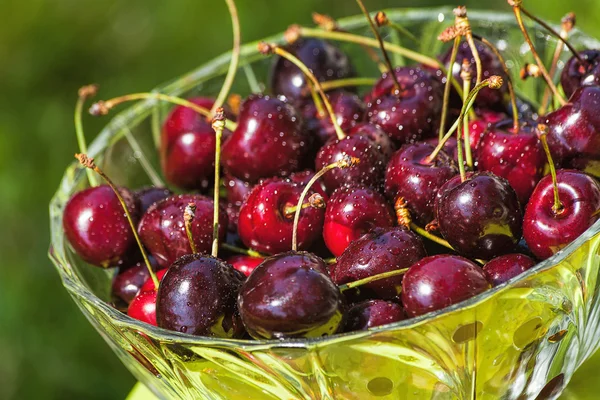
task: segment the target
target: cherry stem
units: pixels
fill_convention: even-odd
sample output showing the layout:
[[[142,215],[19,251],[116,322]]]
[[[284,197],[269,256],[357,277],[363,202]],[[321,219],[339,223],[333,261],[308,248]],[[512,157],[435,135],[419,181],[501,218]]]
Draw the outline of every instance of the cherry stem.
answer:
[[[412,230],[421,236],[422,236],[449,249],[454,250],[450,244],[445,240],[439,237],[434,235],[412,222],[412,218],[409,210],[408,209],[407,203],[403,197],[399,197],[395,202],[394,209],[396,213],[398,225]]]
[[[571,52],[576,59],[582,64],[586,64],[586,60],[582,59],[578,52],[569,42],[569,41],[560,34],[544,21],[540,19],[528,11],[521,5],[519,7],[521,12],[541,26],[554,36],[566,46]]]
[[[245,64],[243,67],[244,72],[246,76],[247,81],[250,88],[251,92],[257,94],[257,93],[261,93],[262,91],[261,87],[252,68],[251,64]]]
[[[323,197],[318,193],[313,193],[309,198],[307,202],[302,204],[301,208],[304,209],[311,207],[314,208],[325,208],[326,204]],[[284,207],[284,212],[283,212],[286,217],[289,217],[295,213],[297,209],[297,205],[288,205]]]
[[[313,102],[317,111],[317,115],[319,119],[323,118],[327,115],[323,106],[323,102],[321,100],[320,95],[315,89],[313,84],[309,82],[308,84]]]
[[[388,278],[400,275],[404,275],[408,270],[410,268],[405,268],[396,270],[389,271],[371,276],[358,280],[341,285],[337,286],[341,292],[363,285],[379,280]]]
[[[571,12],[562,17],[560,37],[566,39],[568,38],[569,32],[573,29],[575,22],[575,14]],[[555,76],[558,65],[559,60],[564,47],[564,41],[558,41],[556,46],[551,65],[549,73],[551,77]],[[544,90],[543,98],[538,112],[541,116],[545,114],[551,99],[551,91],[547,86]]]
[[[357,4],[358,4],[369,23],[371,29],[374,35],[378,42],[379,46],[384,58],[389,74],[392,78],[396,90],[399,95],[401,89],[400,85],[396,76],[394,72],[394,68],[388,55],[385,49],[383,41],[375,24],[373,21],[362,0],[356,0]]]
[[[450,60],[447,68],[446,79],[444,90],[443,99],[442,111],[440,123],[439,134],[439,140],[441,141],[443,137],[443,133],[445,129],[449,105],[451,78],[452,80],[452,68],[456,60],[458,49],[461,39],[460,35],[457,35],[454,39]],[[463,93],[464,96],[464,90]]]
[[[313,22],[321,28],[327,31],[348,32],[340,28],[336,21],[330,16],[314,12],[312,13]],[[374,49],[366,45],[360,45],[367,54],[372,61],[376,64],[380,72],[383,73],[387,70],[386,65],[382,63],[380,58]]]
[[[213,236],[211,256],[217,257],[218,253],[219,222],[219,200],[220,178],[220,162],[221,144],[222,134],[225,127],[225,120],[223,108],[217,109],[212,121],[212,127],[215,132],[216,139],[215,144],[215,165],[214,176],[213,223]]]
[[[302,192],[298,200],[294,217],[292,237],[292,250],[297,252],[297,233],[300,216],[305,197],[312,186],[319,178],[329,171],[335,168],[349,168],[356,165],[361,161],[357,158],[346,155],[339,160],[324,167],[313,176],[308,182]]]
[[[372,86],[377,82],[377,78],[368,78],[364,77],[362,78],[348,78],[322,82],[321,85],[324,91],[328,91],[334,89],[347,87],[358,86]]]
[[[95,116],[106,115],[111,109],[120,104],[131,101],[154,99],[159,100],[189,108],[206,118],[212,118],[211,112],[207,108],[201,107],[187,100],[181,98],[160,93],[142,92],[117,97],[104,101],[99,101],[93,104],[89,109],[89,113]],[[237,125],[235,122],[226,119],[225,124],[225,128],[232,131],[236,129]]]
[[[520,2],[516,2],[513,6],[513,11],[516,18],[518,24],[523,35],[525,40],[529,46],[532,54],[539,68],[546,83],[555,96],[558,100],[561,105],[565,105],[566,101],[561,95],[558,91],[547,71],[543,64],[543,62],[540,57],[536,50],[530,37],[524,25],[521,13]]]
[[[462,146],[460,142],[460,135],[462,130],[462,135],[465,153],[466,163],[471,169],[473,166],[473,162],[470,142],[469,119],[469,114],[465,112],[464,118],[464,122],[462,125],[463,129],[458,129],[457,148],[457,156],[460,164],[460,157],[462,154]],[[469,93],[470,89],[471,81],[470,64],[467,60],[463,60],[461,75],[463,82],[463,93]],[[464,95],[463,102],[467,102],[467,95]],[[460,178],[464,181],[463,174]],[[464,173],[464,167],[462,172]]]
[[[499,60],[506,76],[507,84],[507,88],[509,93],[511,104],[512,111],[513,115],[513,125],[514,133],[517,134],[520,127],[518,116],[518,108],[517,104],[516,97],[512,80],[511,75],[506,64],[505,60],[498,49],[490,41],[483,37],[477,35],[473,35],[473,37],[480,41],[490,49],[495,55]]]
[[[220,245],[223,249],[240,254],[247,255],[251,257],[259,258],[263,258],[266,256],[254,250],[250,249],[245,249],[226,243],[224,243]]]
[[[464,35],[469,46],[476,66],[476,85],[480,83],[482,79],[482,65],[478,50],[474,41],[470,23],[467,16],[466,7],[461,6],[454,9],[455,19],[455,26],[460,32],[464,32]]]
[[[74,121],[77,141],[80,153],[85,154],[87,153],[87,145],[83,129],[82,118],[83,106],[86,100],[96,95],[98,87],[97,85],[91,84],[80,88],[78,92],[78,98],[75,109],[74,117]],[[86,168],[87,177],[89,184],[93,187],[98,186],[99,183],[96,176],[93,174],[92,170]]]
[[[561,214],[564,209],[564,205],[560,200],[559,195],[558,184],[555,166],[553,160],[547,141],[547,133],[548,127],[543,124],[538,124],[539,138],[541,142],[547,157],[548,162],[553,185],[554,200],[554,204],[552,208],[553,213],[557,215]]]
[[[184,214],[184,221],[185,229],[189,244],[193,254],[198,254],[197,248],[193,239],[193,236],[191,228],[192,223],[195,217],[196,204],[192,202],[185,207]]]
[[[426,163],[431,163],[443,148],[447,141],[462,123],[464,116],[474,105],[477,93],[484,87],[489,87],[497,90],[502,84],[502,79],[498,76],[493,76],[484,80],[473,88],[467,97],[467,101],[463,105],[459,117],[442,139],[434,150],[425,160]]]
[[[294,37],[298,36],[319,38],[365,45],[378,48],[379,44],[377,40],[349,33],[341,32],[333,32],[323,31],[319,29],[315,29],[297,26],[293,25],[288,31],[292,30],[289,36]],[[422,64],[434,68],[439,68],[443,73],[447,73],[445,66],[439,61],[403,47],[387,42],[383,42],[384,48],[388,51],[395,53]],[[453,76],[452,83],[456,91],[462,96],[462,89],[456,79]]]
[[[81,153],[75,154],[75,158],[85,167],[94,171],[101,176],[114,192],[124,211],[135,239],[137,243],[151,278],[157,290],[159,286],[159,282],[153,270],[147,254],[137,232],[137,230],[124,199],[116,186],[108,176],[95,164],[94,159],[89,157],[86,154]]]
[[[418,42],[418,40],[415,35],[414,35],[408,30],[402,26],[390,20],[384,12],[380,11],[375,16],[376,23],[379,27],[384,26],[388,26],[392,28],[400,34],[412,40],[413,41]]]
[[[268,46],[272,52],[286,59],[295,65],[307,76],[319,93],[324,104],[329,114],[332,124],[333,125],[339,140],[343,140],[346,136],[337,121],[333,108],[320,84],[318,80],[305,64],[293,55],[282,48],[275,45],[269,45],[262,42],[259,45],[263,50],[268,51],[264,45]]]
[[[237,9],[234,0],[225,0],[231,17],[233,33],[233,47],[228,70],[222,87],[210,111],[210,116],[214,115],[217,110],[222,107],[232,86],[238,67],[240,55],[241,41],[240,26]]]

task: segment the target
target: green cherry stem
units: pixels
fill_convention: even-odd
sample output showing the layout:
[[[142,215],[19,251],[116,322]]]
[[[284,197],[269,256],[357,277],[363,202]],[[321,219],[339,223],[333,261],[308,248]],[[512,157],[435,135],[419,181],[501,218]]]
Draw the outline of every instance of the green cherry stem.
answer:
[[[426,238],[451,250],[454,250],[450,244],[445,240],[439,237],[432,234],[426,230],[420,227],[413,222],[412,223],[412,219],[407,203],[403,197],[399,197],[395,202],[394,207],[397,219],[398,225],[405,227]]]
[[[193,254],[198,254],[197,248],[193,239],[192,228],[191,226],[194,219],[195,218],[196,204],[191,202],[185,207],[184,214],[184,223],[185,229],[189,244]]]
[[[334,89],[347,87],[358,86],[372,86],[377,82],[377,78],[361,77],[363,78],[348,78],[321,82],[321,86],[324,91],[328,91]]]
[[[439,140],[442,140],[443,134],[445,130],[448,110],[449,107],[450,89],[452,77],[452,67],[456,61],[459,46],[461,39],[460,35],[456,35],[454,39],[451,55],[449,63],[447,67],[446,80],[444,89],[442,111],[440,122],[439,135]],[[464,89],[463,94],[464,96]]]
[[[83,107],[86,100],[95,96],[99,86],[92,84],[80,88],[78,92],[78,98],[75,109],[74,118],[74,122],[77,140],[80,153],[85,154],[87,153],[87,145],[83,129],[82,119]],[[86,168],[86,172],[89,184],[93,187],[98,186],[99,182],[91,169]]]
[[[413,35],[410,31],[398,24],[390,20],[387,16],[383,11],[378,11],[375,17],[375,22],[379,27],[384,26],[388,26],[396,30],[399,34],[404,36],[410,39],[415,42],[419,42],[415,35]]]
[[[469,20],[468,19],[467,14],[466,7],[460,6],[454,9],[455,21],[455,25],[458,31],[464,34],[472,54],[476,67],[476,85],[480,83],[482,79],[482,65],[478,50],[474,41]]]
[[[465,113],[462,129],[458,128],[457,149],[457,157],[460,163],[461,148],[463,147],[460,143],[461,130],[464,145],[466,165],[471,168],[473,167],[473,163],[470,140],[469,119],[469,113]],[[464,59],[461,68],[461,78],[463,81],[463,93],[470,93],[471,80],[470,65],[469,61]],[[467,95],[464,95],[463,102],[467,102]]]
[[[371,276],[358,280],[344,284],[338,286],[339,290],[343,292],[343,291],[347,290],[366,284],[379,280],[405,274],[409,268],[400,269],[389,271]]]
[[[75,155],[75,158],[85,167],[98,173],[114,192],[124,211],[135,239],[137,243],[151,278],[156,288],[159,288],[159,282],[153,270],[147,254],[137,232],[137,230],[125,201],[116,186],[108,176],[95,164],[94,159],[89,157],[85,154],[80,153]]]
[[[215,132],[216,139],[215,146],[215,164],[214,177],[213,222],[213,236],[211,256],[217,257],[219,244],[218,242],[219,232],[219,199],[220,177],[220,159],[222,134],[225,127],[225,120],[223,108],[218,108],[216,111],[212,121],[212,127]]]
[[[266,257],[266,256],[254,250],[250,249],[245,249],[226,243],[222,243],[221,246],[222,248],[231,252],[232,252],[258,258],[258,257],[262,258]]]
[[[539,138],[546,154],[552,180],[553,185],[554,203],[552,208],[552,212],[556,215],[561,214],[564,209],[564,206],[559,197],[558,184],[556,171],[553,160],[547,141],[547,135],[548,129],[547,125],[543,124],[538,124],[537,129],[539,133]]]

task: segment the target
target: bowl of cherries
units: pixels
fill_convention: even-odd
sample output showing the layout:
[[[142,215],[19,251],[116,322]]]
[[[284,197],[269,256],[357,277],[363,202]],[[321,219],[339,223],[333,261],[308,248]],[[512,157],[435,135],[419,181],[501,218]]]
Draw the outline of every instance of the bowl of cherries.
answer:
[[[157,89],[104,100],[91,99],[99,90],[94,84],[80,88],[74,121],[80,149],[50,205],[52,241],[49,253],[71,297],[135,377],[161,398],[262,399],[537,399],[558,398],[577,367],[599,348],[600,184],[600,43],[575,29],[575,16],[568,13],[559,25],[550,25],[529,12],[521,1],[511,0],[505,13],[468,12],[465,8],[369,10],[358,0],[359,15],[338,20],[315,13],[315,27],[291,26],[283,33],[255,43],[242,44],[235,4],[229,0],[234,42],[232,51]],[[85,143],[80,115],[87,110],[98,118],[122,108],[89,146]]]

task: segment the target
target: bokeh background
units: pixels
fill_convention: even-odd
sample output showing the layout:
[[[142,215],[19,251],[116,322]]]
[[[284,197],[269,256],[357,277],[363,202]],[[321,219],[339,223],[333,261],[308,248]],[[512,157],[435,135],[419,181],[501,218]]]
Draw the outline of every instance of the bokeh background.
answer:
[[[76,149],[72,120],[77,88],[93,81],[101,85],[100,98],[149,89],[185,72],[227,50],[231,44],[230,22],[224,2],[217,0],[0,0],[2,18],[0,32],[0,399],[123,399],[134,384],[134,380],[80,313],[62,288],[58,277],[46,255],[49,242],[47,205]],[[340,17],[360,13],[353,0],[238,0],[243,40],[250,41],[283,30],[291,23],[310,24],[312,10]],[[580,0],[576,2],[549,2],[545,0],[526,0],[525,4],[540,17],[555,21],[571,9],[579,15],[578,26],[589,34],[600,35],[598,0]],[[597,367],[591,364],[579,373],[569,388],[568,398],[587,399],[597,398],[598,387],[594,388]],[[442,0],[364,0],[371,12],[388,7],[459,5]],[[466,6],[510,11],[506,0],[466,1]],[[85,116],[86,134],[90,140],[99,130],[103,121]]]

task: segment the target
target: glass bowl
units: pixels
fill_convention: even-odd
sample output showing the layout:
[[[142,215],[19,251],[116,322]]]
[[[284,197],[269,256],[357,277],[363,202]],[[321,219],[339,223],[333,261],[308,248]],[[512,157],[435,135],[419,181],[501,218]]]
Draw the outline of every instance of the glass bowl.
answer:
[[[133,320],[110,305],[110,286],[115,270],[104,270],[87,265],[74,254],[66,242],[61,223],[64,206],[70,196],[87,185],[84,171],[74,162],[67,168],[59,188],[50,205],[52,240],[50,255],[66,288],[82,311],[135,377],[161,398],[249,399],[512,399],[557,398],[576,368],[599,347],[600,311],[598,300],[600,221],[558,254],[505,284],[457,305],[416,318],[365,331],[308,340],[263,341],[231,340],[190,336],[153,327]],[[156,146],[161,122],[170,107],[153,100],[139,102],[112,118],[89,148],[89,152],[118,184],[134,188],[157,182],[151,170],[158,165]],[[514,76],[531,56],[511,13],[470,11],[469,15],[474,32],[491,40],[501,49]],[[439,54],[443,45],[435,37],[453,21],[451,8],[434,9],[387,10],[388,17],[416,33],[421,39],[415,49],[430,55]],[[155,91],[185,96],[197,93],[211,96],[218,92],[230,58],[227,53]],[[256,42],[243,46],[240,69],[234,91],[243,95],[251,92],[247,78],[265,82],[270,61],[256,52]],[[356,45],[339,44],[352,56],[360,76],[378,76],[377,71]],[[541,81],[531,80],[517,83],[519,95],[535,103],[543,91]],[[556,43],[531,25],[530,31],[543,58],[550,59]],[[361,16],[342,19],[340,23],[347,30],[367,34],[366,20]],[[570,39],[577,47],[600,48],[597,41],[574,30]],[[283,43],[281,33],[266,40]],[[563,61],[570,55],[563,51]],[[387,40],[399,40],[392,35]]]

